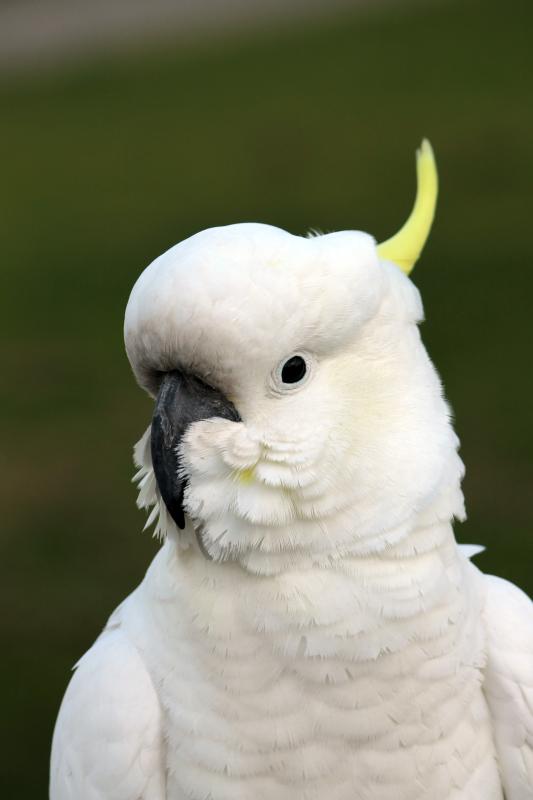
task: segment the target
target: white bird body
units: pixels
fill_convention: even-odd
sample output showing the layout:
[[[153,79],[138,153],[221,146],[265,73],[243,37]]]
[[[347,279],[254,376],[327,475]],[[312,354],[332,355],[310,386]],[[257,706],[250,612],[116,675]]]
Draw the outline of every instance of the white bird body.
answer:
[[[54,799],[107,800],[180,800],[191,797],[279,799],[287,798],[382,799],[440,798],[470,800],[503,798],[491,720],[483,685],[488,656],[487,637],[481,613],[490,584],[457,549],[446,523],[433,532],[442,540],[427,553],[407,556],[392,549],[386,558],[352,558],[329,569],[320,568],[264,578],[244,577],[238,566],[213,564],[192,550],[182,554],[170,540],[163,546],[139,588],[114,613],[104,633],[82,660],[64,701],[74,714],[70,725],[58,730],[60,757],[83,768],[62,785],[56,783]],[[93,703],[102,703],[95,758],[101,774],[85,768],[82,755],[95,732],[82,722],[95,713]],[[335,597],[335,612],[326,619],[317,619],[328,597]],[[140,715],[131,726],[131,707],[124,708],[123,694],[130,694]],[[530,798],[532,787],[525,782],[510,798]],[[142,764],[134,792],[130,787],[132,763]],[[116,747],[129,754],[122,765],[116,757]],[[113,738],[106,730],[106,719],[118,729]],[[60,762],[55,764],[58,777],[67,773]],[[389,615],[380,613],[380,603],[391,606]],[[149,688],[139,691],[139,672]],[[512,721],[515,708],[507,703],[506,711]],[[123,638],[133,647],[124,656]],[[96,673],[108,687],[101,693]]]
[[[132,293],[126,317],[126,344],[137,377],[150,391],[157,391],[157,376],[177,366],[197,373],[224,392],[239,411],[241,421],[207,418],[188,426],[179,450],[186,481],[186,529],[179,533],[160,497],[152,464],[149,429],[136,449],[141,506],[153,506],[165,541],[139,588],[115,611],[101,637],[82,659],[66,693],[53,740],[51,800],[417,800],[504,800],[533,799],[533,615],[530,602],[515,586],[481,574],[454,540],[451,519],[465,516],[460,486],[463,470],[440,383],[417,333],[422,310],[417,290],[395,265],[378,259],[373,238],[353,231],[305,240],[263,225],[240,225],[203,232],[169,251],[144,272]],[[295,352],[307,361],[307,377],[294,387],[283,386],[278,365]]]

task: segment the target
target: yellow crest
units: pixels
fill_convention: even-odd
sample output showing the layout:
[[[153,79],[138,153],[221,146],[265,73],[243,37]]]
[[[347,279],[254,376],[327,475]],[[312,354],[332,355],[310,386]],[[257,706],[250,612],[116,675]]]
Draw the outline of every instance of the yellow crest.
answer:
[[[414,205],[411,213],[405,224],[394,236],[377,246],[377,250],[380,258],[393,262],[399,266],[405,274],[409,274],[419,257],[428,237],[434,217],[438,192],[438,177],[435,159],[432,148],[428,140],[424,139],[416,155],[417,177],[417,191]]]

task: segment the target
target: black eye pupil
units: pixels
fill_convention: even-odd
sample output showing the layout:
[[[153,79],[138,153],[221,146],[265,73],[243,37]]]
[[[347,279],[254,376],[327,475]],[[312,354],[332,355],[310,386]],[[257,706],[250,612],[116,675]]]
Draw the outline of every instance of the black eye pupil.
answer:
[[[283,383],[289,384],[299,382],[305,376],[307,368],[305,360],[300,356],[293,356],[285,362],[282,368],[281,375]]]

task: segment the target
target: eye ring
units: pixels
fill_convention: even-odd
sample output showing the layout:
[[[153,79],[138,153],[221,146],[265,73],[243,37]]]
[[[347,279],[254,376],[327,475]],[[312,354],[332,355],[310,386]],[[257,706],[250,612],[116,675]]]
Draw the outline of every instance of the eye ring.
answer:
[[[312,359],[308,353],[299,351],[286,357],[279,363],[272,376],[273,388],[279,393],[285,393],[297,390],[307,383],[311,375],[313,363]]]

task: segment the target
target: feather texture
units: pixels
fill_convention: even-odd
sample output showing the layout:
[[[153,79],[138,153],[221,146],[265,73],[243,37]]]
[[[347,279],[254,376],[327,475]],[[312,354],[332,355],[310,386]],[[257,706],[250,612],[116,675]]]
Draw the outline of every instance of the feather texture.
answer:
[[[193,373],[225,394],[238,411],[241,422],[213,418],[192,423],[180,440],[179,463],[187,479],[185,531],[178,531],[162,502],[151,464],[149,429],[135,448],[140,505],[164,542],[140,586],[114,613],[107,628],[77,668],[60,711],[53,746],[51,800],[411,800],[504,800],[531,799],[532,684],[533,624],[527,601],[507,584],[483,577],[468,559],[479,550],[455,544],[452,519],[463,519],[462,465],[440,381],[417,333],[423,311],[417,289],[396,266],[379,260],[372,237],[353,231],[303,239],[269,226],[248,224],[204,231],[160,256],[139,278],[127,306],[125,333],[128,354],[139,382],[153,394],[161,371],[176,369]],[[301,384],[284,386],[282,365],[295,354],[306,361],[306,375]]]
[[[504,580],[493,576],[487,576],[484,616],[488,637],[488,660],[485,674],[484,689],[488,701],[506,796],[506,800],[531,800],[533,796],[533,605],[527,596],[515,586]]]
[[[118,610],[99,639],[80,661],[64,698],[55,729],[52,751],[50,792],[54,800],[165,800],[162,717],[157,693],[141,656],[120,626]]]

